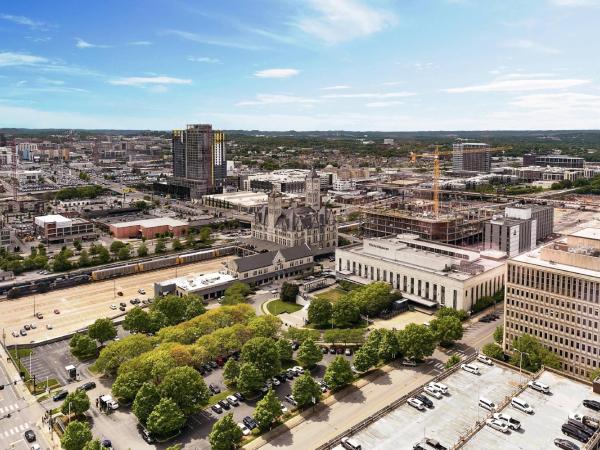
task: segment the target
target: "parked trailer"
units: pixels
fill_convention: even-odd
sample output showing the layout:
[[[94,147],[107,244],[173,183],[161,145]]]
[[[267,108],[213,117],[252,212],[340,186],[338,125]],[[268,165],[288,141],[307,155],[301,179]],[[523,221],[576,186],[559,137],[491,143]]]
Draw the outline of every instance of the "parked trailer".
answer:
[[[92,280],[99,281],[121,276],[134,274],[137,273],[139,264],[128,264],[121,266],[108,268],[104,269],[96,270],[92,272]]]

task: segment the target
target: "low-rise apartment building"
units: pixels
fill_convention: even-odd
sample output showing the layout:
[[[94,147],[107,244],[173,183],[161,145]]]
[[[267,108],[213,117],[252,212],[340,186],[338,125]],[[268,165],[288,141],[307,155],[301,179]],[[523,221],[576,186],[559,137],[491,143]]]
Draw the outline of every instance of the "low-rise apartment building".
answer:
[[[600,366],[599,324],[600,320],[600,229],[586,228],[541,248],[518,256],[508,261],[505,305],[504,350],[511,354],[513,340],[525,334],[534,336],[546,347],[551,350],[560,358],[563,370],[579,377],[585,377]]]

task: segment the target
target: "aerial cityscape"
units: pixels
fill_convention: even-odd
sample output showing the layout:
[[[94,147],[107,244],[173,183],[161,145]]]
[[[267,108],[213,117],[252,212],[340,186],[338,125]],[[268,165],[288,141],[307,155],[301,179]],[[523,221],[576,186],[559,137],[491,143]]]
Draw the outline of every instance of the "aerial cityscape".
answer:
[[[90,2],[25,0],[0,6],[0,450],[283,450],[496,450],[600,450],[600,66],[600,0],[422,0],[228,0],[145,0]]]

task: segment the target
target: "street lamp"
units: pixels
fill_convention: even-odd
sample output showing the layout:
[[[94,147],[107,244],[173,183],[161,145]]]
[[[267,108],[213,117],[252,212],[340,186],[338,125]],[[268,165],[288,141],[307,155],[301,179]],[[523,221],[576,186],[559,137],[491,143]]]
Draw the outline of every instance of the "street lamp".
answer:
[[[529,356],[531,355],[527,352],[523,352],[513,347],[513,351],[519,352],[520,356],[519,363],[519,370],[520,378],[522,378],[522,362],[523,354]]]

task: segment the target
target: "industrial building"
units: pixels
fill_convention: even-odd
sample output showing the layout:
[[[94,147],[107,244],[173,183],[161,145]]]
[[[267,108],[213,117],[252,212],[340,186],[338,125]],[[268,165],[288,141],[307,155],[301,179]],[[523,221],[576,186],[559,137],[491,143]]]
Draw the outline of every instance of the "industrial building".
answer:
[[[469,311],[477,300],[485,296],[491,296],[504,286],[504,254],[500,252],[476,252],[422,240],[416,235],[404,234],[396,237],[364,239],[363,243],[351,247],[337,248],[336,253],[336,269],[338,277],[362,284],[368,284],[375,281],[386,281],[395,289],[401,292],[403,297],[420,306],[433,309],[442,306]]]
[[[235,259],[226,263],[227,271],[231,276],[239,280],[247,283],[260,284],[269,283],[276,280],[291,277],[301,276],[312,272],[314,264],[314,259],[312,250],[307,244],[303,245],[262,253]]]
[[[98,238],[98,233],[96,232],[92,223],[86,220],[78,218],[69,218],[59,215],[47,215],[34,218],[35,233],[40,236],[42,241],[48,243],[65,243],[72,242],[76,240],[92,240]]]
[[[468,172],[489,173],[491,169],[491,158],[490,145],[483,143],[459,142],[453,144],[452,160],[454,172]]]
[[[553,233],[554,211],[553,206],[531,205],[506,207],[504,216],[495,216],[485,223],[484,234],[484,245],[485,249],[501,250],[511,257],[532,249],[541,241]]]
[[[157,217],[155,218],[144,219],[122,222],[109,223],[109,228],[110,232],[116,239],[139,238],[143,238],[152,239],[164,233],[171,233],[175,236],[178,237],[186,233],[188,228],[188,223],[183,221],[167,217]]]
[[[224,295],[224,291],[236,280],[231,275],[222,273],[214,272],[216,273],[208,273],[195,276],[181,277],[154,283],[154,297],[172,294],[179,296],[194,295],[204,298],[206,300],[213,298],[218,298]]]
[[[527,154],[523,156],[523,166],[544,166],[570,168],[583,168],[585,163],[584,158],[565,155],[545,155]]]
[[[573,375],[584,378],[600,367],[599,328],[600,300],[600,228],[586,228],[541,248],[520,255],[508,261],[505,302],[504,349],[507,353],[512,353],[514,340],[525,334],[532,335],[560,358],[563,370]]]

